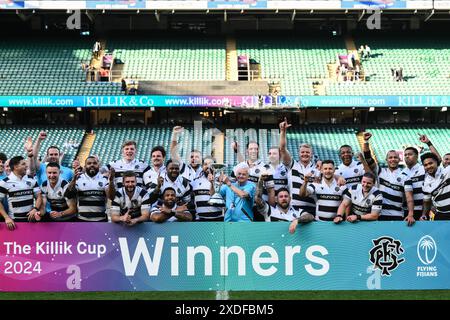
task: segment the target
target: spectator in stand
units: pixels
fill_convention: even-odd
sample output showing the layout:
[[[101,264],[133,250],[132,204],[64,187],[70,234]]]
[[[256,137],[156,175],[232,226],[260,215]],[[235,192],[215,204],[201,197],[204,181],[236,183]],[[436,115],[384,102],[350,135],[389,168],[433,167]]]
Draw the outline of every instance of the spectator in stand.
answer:
[[[370,58],[371,56],[371,49],[366,43],[364,50],[364,57],[366,58]]]

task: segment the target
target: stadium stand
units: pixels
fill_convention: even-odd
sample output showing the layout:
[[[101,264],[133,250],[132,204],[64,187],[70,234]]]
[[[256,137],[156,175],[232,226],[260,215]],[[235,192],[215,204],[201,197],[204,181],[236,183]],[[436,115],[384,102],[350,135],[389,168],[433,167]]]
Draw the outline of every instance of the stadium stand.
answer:
[[[165,37],[167,38],[138,39],[110,39],[108,42],[108,49],[114,53],[114,57],[120,59],[125,62],[124,73],[124,77],[149,80],[170,81],[183,80],[187,81],[194,80],[225,80],[226,73],[225,70],[226,54],[225,47],[225,39],[217,38],[183,38]]]
[[[62,163],[65,166],[71,166],[74,159],[83,140],[84,130],[83,128],[64,127],[38,127],[40,126],[26,127],[16,126],[12,128],[4,128],[0,129],[0,133],[2,137],[0,140],[0,149],[10,158],[17,155],[26,156],[24,149],[24,144],[27,138],[28,137],[32,137],[33,141],[38,137],[39,132],[43,130],[47,132],[47,138],[43,141],[40,152],[40,157],[44,158],[47,148],[52,145],[58,146],[63,153],[64,151],[64,157]]]
[[[313,84],[314,80],[328,78],[327,63],[335,63],[338,54],[346,52],[344,40],[340,37],[319,37],[315,38],[281,37],[257,37],[248,38],[237,38],[237,44],[238,54],[242,55],[247,54],[249,58],[254,59],[261,64],[262,74],[262,78],[277,78],[281,80],[281,94],[286,95],[314,95]]]
[[[83,62],[89,62],[91,55],[91,41],[77,38],[58,39],[44,38],[16,39],[9,39],[0,43],[0,95],[116,95],[121,94],[120,84],[105,82],[86,82],[86,76],[81,66]]]
[[[423,152],[429,151],[428,147],[418,141],[418,133],[427,135],[441,155],[442,156],[450,150],[450,142],[448,138],[450,135],[450,128],[444,128],[428,127],[414,128],[405,126],[396,128],[376,127],[367,130],[373,134],[372,140],[372,144],[378,160],[381,164],[386,165],[385,160],[386,155],[389,150],[403,150],[403,146],[424,146],[425,148]]]
[[[446,95],[450,86],[449,70],[450,66],[449,54],[450,50],[450,40],[442,37],[424,36],[413,37],[406,35],[400,36],[373,36],[355,37],[356,47],[367,44],[371,46],[371,58],[362,60],[362,65],[368,81],[362,82],[352,82],[330,83],[326,90],[326,95],[401,95],[405,94],[418,95]],[[403,68],[403,76],[405,81],[400,82],[394,81],[391,72],[391,68],[399,68]]]

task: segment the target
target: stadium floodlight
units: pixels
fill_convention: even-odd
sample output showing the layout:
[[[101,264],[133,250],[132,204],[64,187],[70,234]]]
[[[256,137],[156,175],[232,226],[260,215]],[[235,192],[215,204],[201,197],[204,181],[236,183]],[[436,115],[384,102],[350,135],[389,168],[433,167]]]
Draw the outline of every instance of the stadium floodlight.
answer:
[[[446,112],[447,110],[447,106],[445,106],[441,108],[441,112]]]
[[[371,112],[375,111],[375,107],[370,107],[369,110],[369,112]]]

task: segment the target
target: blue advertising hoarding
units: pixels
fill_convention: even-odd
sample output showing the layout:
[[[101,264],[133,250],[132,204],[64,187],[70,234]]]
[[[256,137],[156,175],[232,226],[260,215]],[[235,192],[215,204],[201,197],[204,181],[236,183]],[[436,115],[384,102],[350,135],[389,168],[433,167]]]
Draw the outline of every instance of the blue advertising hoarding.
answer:
[[[450,96],[426,96],[416,95],[380,96],[277,96],[275,104],[273,96],[265,96],[261,97],[255,96],[163,96],[141,95],[133,95],[131,96],[0,96],[0,107],[20,108],[33,107],[83,107],[87,108],[118,107],[122,108],[133,107],[237,107],[247,108],[270,107],[278,108],[282,107],[291,108],[306,108],[310,107],[321,108],[346,107],[377,107],[420,108],[427,107],[434,108],[450,106]]]

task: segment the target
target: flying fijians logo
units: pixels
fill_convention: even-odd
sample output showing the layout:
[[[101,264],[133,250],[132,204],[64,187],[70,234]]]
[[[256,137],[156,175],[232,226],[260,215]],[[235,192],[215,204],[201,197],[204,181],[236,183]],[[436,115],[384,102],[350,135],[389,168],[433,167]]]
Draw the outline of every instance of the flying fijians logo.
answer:
[[[419,241],[417,245],[417,254],[421,262],[426,265],[429,265],[433,263],[436,257],[437,253],[437,247],[436,243],[432,237],[428,235],[424,235]]]
[[[381,274],[383,276],[390,276],[392,271],[394,271],[399,265],[405,261],[405,259],[400,257],[404,252],[401,241],[388,236],[383,236],[377,239],[372,240],[374,247],[370,250],[369,255],[370,262],[372,263],[374,269],[378,268],[382,271]]]
[[[423,265],[417,266],[417,270],[416,277],[438,277],[438,270],[436,265],[430,265],[435,261],[437,254],[438,248],[437,250],[437,245],[434,239],[429,235],[425,235],[418,241],[417,246],[417,254],[419,259]]]

